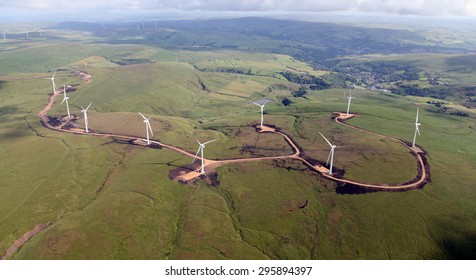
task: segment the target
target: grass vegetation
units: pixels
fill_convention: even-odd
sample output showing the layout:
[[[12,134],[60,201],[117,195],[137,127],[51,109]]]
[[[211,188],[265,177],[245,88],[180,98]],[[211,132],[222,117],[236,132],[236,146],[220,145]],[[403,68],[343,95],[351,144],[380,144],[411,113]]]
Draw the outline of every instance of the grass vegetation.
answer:
[[[222,166],[216,170],[220,186],[211,187],[201,180],[191,186],[169,180],[168,173],[179,166],[190,164],[190,159],[168,150],[149,149],[100,138],[55,132],[41,126],[36,115],[45,104],[51,89],[50,75],[58,68],[56,85],[80,83],[79,77],[70,74],[75,70],[87,71],[94,78],[69,94],[72,111],[82,118],[79,109],[91,102],[90,125],[93,130],[144,137],[144,125],[137,111],[151,116],[154,138],[195,152],[197,145],[194,138],[219,140],[206,147],[206,157],[217,159],[288,154],[290,149],[280,136],[269,134],[257,134],[251,126],[259,122],[259,108],[248,101],[270,97],[274,101],[266,105],[265,123],[275,125],[295,139],[307,156],[323,161],[327,159],[329,148],[317,132],[322,133],[340,147],[336,149],[335,166],[346,171],[345,177],[360,181],[391,184],[411,180],[417,172],[415,160],[404,147],[387,139],[342,126],[329,118],[332,112],[346,110],[346,89],[309,90],[305,97],[292,97],[292,91],[300,87],[279,75],[284,67],[290,71],[305,72],[316,77],[327,74],[289,56],[232,49],[216,51],[171,50],[143,44],[105,43],[73,41],[70,35],[56,40],[14,41],[7,43],[10,50],[0,53],[0,155],[0,256],[8,249],[16,239],[39,223],[53,222],[52,226],[36,235],[11,258],[18,259],[459,259],[476,257],[476,193],[474,189],[476,158],[474,138],[476,126],[474,112],[462,117],[442,113],[425,98],[400,96],[378,91],[355,90],[351,111],[360,115],[348,122],[368,130],[407,140],[412,140],[416,105],[420,106],[421,136],[416,140],[427,152],[433,180],[422,189],[400,193],[377,192],[360,195],[340,195],[335,192],[336,185],[294,161],[270,161]],[[52,117],[66,114],[60,96],[49,113]],[[113,62],[124,60],[144,63],[121,65]],[[235,69],[252,70],[237,77]],[[292,101],[287,107],[282,104],[283,97]]]

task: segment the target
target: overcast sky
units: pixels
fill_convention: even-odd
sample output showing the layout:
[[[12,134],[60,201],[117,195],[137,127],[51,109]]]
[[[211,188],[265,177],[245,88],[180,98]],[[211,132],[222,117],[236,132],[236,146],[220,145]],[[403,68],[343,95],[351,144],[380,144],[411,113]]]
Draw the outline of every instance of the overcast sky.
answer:
[[[78,0],[0,0],[0,8],[17,8],[33,10],[79,10],[90,9],[115,10],[120,9],[143,10],[178,10],[189,11],[193,10],[208,11],[256,11],[297,12],[301,11],[318,12],[334,11],[347,12],[367,12],[387,14],[434,16],[476,16],[476,0]]]

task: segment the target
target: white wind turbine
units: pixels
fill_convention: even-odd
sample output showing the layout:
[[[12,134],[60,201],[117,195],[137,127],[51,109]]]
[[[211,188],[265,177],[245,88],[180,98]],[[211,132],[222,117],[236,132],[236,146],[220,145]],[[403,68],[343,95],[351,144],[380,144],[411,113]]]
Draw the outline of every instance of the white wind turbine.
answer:
[[[347,108],[346,117],[350,114],[349,113],[351,101],[353,97],[351,96],[351,92],[350,90],[349,95],[347,98],[348,98],[348,104]]]
[[[68,101],[69,97],[67,97],[66,90],[66,86],[64,86],[64,97],[62,102],[61,103],[62,105],[65,101],[66,103],[66,105],[68,117],[71,117],[70,112]]]
[[[260,107],[260,111],[261,115],[260,113],[261,118],[260,122],[260,126],[262,129],[263,123],[263,116],[264,108],[265,104],[266,104],[270,101],[272,100],[269,99],[265,99],[263,103],[263,101],[254,102],[253,100],[252,103]],[[262,103],[264,104],[261,104]]]
[[[150,120],[151,116],[148,118],[147,118],[142,114],[139,111],[139,113],[143,118],[144,119],[143,122],[145,123],[146,129],[147,140],[147,144],[150,145],[149,132],[150,131],[151,136],[153,136],[153,132],[150,124]]]
[[[195,156],[192,162],[193,163],[197,157],[200,152],[201,152],[201,169],[200,173],[203,174],[205,173],[204,166],[204,153],[203,151],[205,147],[205,145],[214,141],[216,141],[216,139],[211,140],[204,143],[200,143],[197,139],[194,139],[198,142],[199,146],[199,147]]]
[[[85,128],[86,132],[89,132],[88,128],[89,124],[88,122],[87,111],[90,107],[92,104],[91,102],[86,109],[81,106],[82,110],[80,111],[84,114],[84,118]]]
[[[51,78],[50,78],[52,82],[53,88],[53,94],[56,94],[57,93],[57,89],[54,79],[57,72],[56,70],[54,74]]]
[[[6,40],[6,34],[5,30],[2,30],[3,36],[3,40]]]
[[[319,132],[319,133],[325,140],[330,146],[331,148],[327,161],[327,164],[329,164],[329,158],[330,160],[330,165],[329,174],[332,175],[333,162],[334,154],[334,150],[336,147],[337,146],[333,145]]]
[[[418,122],[419,114],[419,108],[418,106],[417,111],[415,125],[415,132],[413,140],[412,147],[415,147],[416,137],[418,132],[418,135],[420,135],[419,126],[422,125]]]

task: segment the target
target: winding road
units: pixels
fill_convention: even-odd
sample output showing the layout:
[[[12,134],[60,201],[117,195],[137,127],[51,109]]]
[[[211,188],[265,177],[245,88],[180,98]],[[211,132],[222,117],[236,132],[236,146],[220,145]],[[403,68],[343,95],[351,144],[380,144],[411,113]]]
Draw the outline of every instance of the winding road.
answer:
[[[266,157],[259,157],[218,160],[204,159],[205,173],[209,174],[215,170],[218,166],[234,163],[254,162],[258,161],[269,160],[289,159],[301,161],[304,164],[311,170],[319,173],[326,178],[337,182],[340,187],[357,187],[372,191],[401,191],[414,189],[423,187],[429,180],[429,167],[426,163],[425,152],[421,149],[417,147],[413,148],[402,140],[373,132],[348,124],[344,121],[356,116],[352,114],[346,115],[345,113],[335,112],[335,121],[340,124],[367,133],[369,133],[390,139],[399,143],[409,149],[411,154],[414,156],[418,163],[418,174],[414,179],[408,182],[394,185],[380,184],[371,184],[354,181],[328,174],[329,170],[324,165],[314,165],[308,160],[301,156],[301,150],[293,139],[286,134],[270,126],[257,126],[258,133],[274,133],[282,136],[286,142],[292,149],[293,153],[289,155]],[[154,148],[160,147],[174,151],[188,157],[192,158],[201,159],[193,154],[181,148],[151,140],[152,145],[146,145],[145,140],[137,137],[107,133],[87,132],[82,129],[65,129],[64,126],[72,120],[61,121],[61,125],[55,125],[51,124],[47,114],[53,105],[55,101],[56,96],[60,95],[61,91],[50,94],[46,106],[40,111],[38,115],[43,126],[54,131],[108,138],[130,142],[131,144]],[[179,181],[192,181],[202,177],[199,167],[195,170],[178,176],[175,179]],[[84,82],[87,83],[91,81],[91,76],[86,73],[80,72]]]

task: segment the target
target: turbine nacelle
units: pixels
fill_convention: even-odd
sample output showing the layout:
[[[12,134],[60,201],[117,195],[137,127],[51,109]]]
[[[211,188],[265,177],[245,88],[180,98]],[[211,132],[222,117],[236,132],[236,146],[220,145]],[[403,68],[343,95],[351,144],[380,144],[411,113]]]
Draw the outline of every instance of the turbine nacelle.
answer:
[[[81,112],[86,113],[88,109],[89,109],[92,104],[91,102],[86,108],[85,108],[81,106],[82,109]]]
[[[418,123],[415,123],[416,127],[416,132],[417,130],[418,135],[421,135],[419,130],[419,126],[422,124]]]

